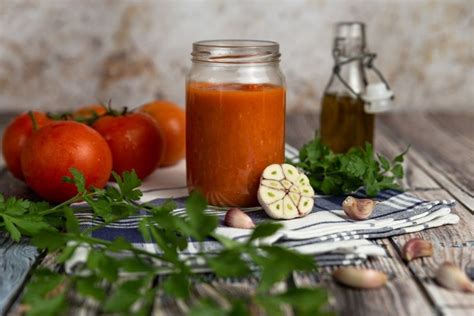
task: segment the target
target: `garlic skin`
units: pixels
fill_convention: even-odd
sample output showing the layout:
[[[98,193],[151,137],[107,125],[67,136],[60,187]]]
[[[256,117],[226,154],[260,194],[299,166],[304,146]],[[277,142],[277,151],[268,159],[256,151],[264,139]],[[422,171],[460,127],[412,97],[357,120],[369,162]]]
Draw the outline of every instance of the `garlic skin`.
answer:
[[[238,208],[232,208],[227,211],[224,218],[224,224],[227,226],[237,228],[247,229],[251,229],[255,228],[255,225],[250,217],[244,212]]]
[[[261,206],[270,217],[277,219],[291,219],[304,216],[312,211],[314,204],[314,191],[310,184],[307,176],[295,167],[289,164],[273,164],[266,167],[262,174],[259,187],[257,194],[258,200]]]
[[[408,262],[414,259],[422,257],[431,257],[433,254],[433,246],[431,242],[419,238],[415,238],[410,240],[405,243],[402,249],[402,256],[404,260]]]
[[[444,262],[439,268],[436,274],[435,279],[437,283],[446,288],[451,290],[467,292],[474,293],[474,284],[464,272],[458,266],[451,262]]]
[[[375,207],[376,202],[370,199],[359,199],[349,196],[342,202],[342,207],[347,216],[355,220],[364,220],[370,217]]]
[[[355,288],[364,289],[373,289],[381,287],[386,284],[388,279],[386,274],[380,271],[372,269],[361,269],[353,267],[341,267],[334,271],[332,275],[335,280],[341,284]]]

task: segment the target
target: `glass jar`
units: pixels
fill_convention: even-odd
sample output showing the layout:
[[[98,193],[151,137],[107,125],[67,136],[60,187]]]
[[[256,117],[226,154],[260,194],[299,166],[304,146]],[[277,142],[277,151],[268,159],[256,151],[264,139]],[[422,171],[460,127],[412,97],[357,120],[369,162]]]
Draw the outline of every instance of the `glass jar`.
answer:
[[[285,112],[285,86],[284,77],[279,67],[279,44],[271,41],[241,40],[213,40],[193,43],[192,66],[186,81],[186,152],[187,184],[190,191],[196,189],[202,192],[210,205],[226,207],[232,206],[241,207],[258,206],[257,193],[260,176],[267,165],[284,162]]]
[[[354,146],[364,146],[366,142],[373,143],[374,131],[374,114],[368,113],[364,110],[364,100],[359,96],[364,93],[367,81],[363,65],[363,58],[359,58],[365,51],[365,27],[363,23],[357,22],[344,22],[336,24],[336,34],[334,42],[333,54],[335,61],[334,71],[325,90],[322,102],[322,109],[320,119],[320,129],[322,142],[327,145],[336,153],[345,152]]]

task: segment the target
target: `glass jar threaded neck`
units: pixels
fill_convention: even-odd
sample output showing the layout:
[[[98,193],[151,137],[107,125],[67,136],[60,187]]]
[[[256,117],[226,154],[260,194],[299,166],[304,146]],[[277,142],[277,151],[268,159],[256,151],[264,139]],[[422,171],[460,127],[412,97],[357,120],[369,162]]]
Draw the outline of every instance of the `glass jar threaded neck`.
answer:
[[[270,63],[277,63],[280,59],[279,44],[273,41],[251,40],[211,40],[201,41],[193,43],[192,61],[229,64],[247,64]]]

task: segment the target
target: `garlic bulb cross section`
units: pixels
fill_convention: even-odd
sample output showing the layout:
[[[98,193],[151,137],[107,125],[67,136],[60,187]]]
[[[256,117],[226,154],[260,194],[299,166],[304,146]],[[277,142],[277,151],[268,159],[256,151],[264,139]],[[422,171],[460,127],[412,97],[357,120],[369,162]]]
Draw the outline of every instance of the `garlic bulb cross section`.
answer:
[[[262,175],[258,192],[258,199],[261,206],[270,217],[277,219],[290,219],[307,215],[312,209],[314,205],[314,191],[310,184],[306,175],[290,164],[272,164],[265,168]]]

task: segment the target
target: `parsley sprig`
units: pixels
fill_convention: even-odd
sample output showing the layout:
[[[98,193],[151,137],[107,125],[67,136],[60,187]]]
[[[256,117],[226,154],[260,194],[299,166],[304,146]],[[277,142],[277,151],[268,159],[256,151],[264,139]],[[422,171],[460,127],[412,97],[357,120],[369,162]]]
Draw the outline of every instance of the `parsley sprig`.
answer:
[[[257,306],[270,315],[282,315],[284,305],[292,306],[298,315],[326,315],[327,293],[324,289],[291,287],[285,290],[277,290],[276,286],[278,282],[288,279],[293,271],[313,271],[317,268],[312,257],[275,245],[265,245],[261,240],[272,235],[281,228],[280,224],[268,222],[257,225],[247,242],[241,243],[217,234],[218,218],[205,212],[207,203],[200,193],[192,192],[186,203],[186,216],[177,216],[172,212],[177,206],[171,201],[159,205],[138,203],[142,193],[139,189],[141,182],[134,172],[126,172],[121,176],[114,174],[117,186],[110,186],[104,189],[86,188],[84,177],[79,171],[71,169],[72,177],[63,180],[76,185],[79,194],[65,202],[53,207],[45,202],[34,202],[13,197],[5,198],[0,194],[0,231],[5,231],[17,242],[23,236],[31,238],[31,242],[40,249],[56,253],[56,261],[61,264],[71,258],[80,246],[88,250],[87,261],[73,274],[64,274],[48,268],[40,268],[35,271],[27,287],[23,300],[28,315],[60,315],[67,311],[72,291],[81,297],[98,301],[104,312],[126,315],[149,315],[155,296],[160,293],[190,302],[192,284],[196,282],[207,282],[191,269],[188,261],[180,256],[180,251],[186,248],[191,239],[201,242],[209,238],[217,240],[223,247],[213,255],[204,252],[199,255],[218,277],[246,277],[258,273],[259,283],[255,293],[247,298],[226,297],[228,304],[224,307],[209,299],[199,299],[190,308],[189,315],[249,315],[251,306]],[[145,210],[149,213],[139,221],[139,230],[145,240],[156,243],[161,253],[152,253],[136,248],[128,241],[120,237],[112,241],[95,238],[90,234],[95,230]],[[84,202],[101,224],[81,231],[76,213],[84,210],[84,203],[72,206],[76,202]],[[126,272],[128,278],[119,277]]]
[[[349,193],[354,191],[363,186],[366,192],[369,196],[374,196],[383,189],[399,189],[400,187],[397,180],[402,179],[404,175],[403,162],[408,149],[398,155],[391,161],[381,154],[375,154],[372,144],[366,143],[365,148],[354,147],[346,153],[340,154],[334,153],[329,147],[322,143],[320,138],[317,137],[302,147],[299,153],[300,162],[295,163],[296,166],[302,168],[308,176],[311,184],[315,190],[329,195],[338,194]]]

